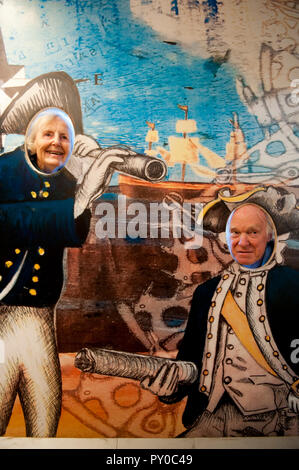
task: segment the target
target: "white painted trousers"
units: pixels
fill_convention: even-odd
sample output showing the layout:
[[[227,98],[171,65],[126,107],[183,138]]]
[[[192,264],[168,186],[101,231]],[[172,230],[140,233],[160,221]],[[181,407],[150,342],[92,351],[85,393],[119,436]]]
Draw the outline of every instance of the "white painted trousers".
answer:
[[[61,384],[61,373],[55,337],[53,308],[40,308],[20,306],[0,306],[0,329],[1,351],[0,376],[0,435],[5,434],[17,393],[19,396],[24,415],[26,427],[26,436],[31,437],[55,437],[61,410],[62,389]]]
[[[299,436],[299,415],[287,409],[276,410],[264,413],[245,416],[238,409],[233,402],[226,398],[226,402],[222,402],[214,412],[204,411],[191,428],[183,432],[178,437],[245,437],[268,436]]]

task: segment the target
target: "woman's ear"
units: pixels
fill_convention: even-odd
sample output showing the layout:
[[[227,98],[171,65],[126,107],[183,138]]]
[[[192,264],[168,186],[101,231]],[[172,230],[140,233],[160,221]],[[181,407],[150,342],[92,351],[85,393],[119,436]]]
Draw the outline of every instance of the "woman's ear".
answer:
[[[31,143],[27,145],[27,147],[31,154],[35,154],[36,152],[36,147],[35,142],[29,142]]]

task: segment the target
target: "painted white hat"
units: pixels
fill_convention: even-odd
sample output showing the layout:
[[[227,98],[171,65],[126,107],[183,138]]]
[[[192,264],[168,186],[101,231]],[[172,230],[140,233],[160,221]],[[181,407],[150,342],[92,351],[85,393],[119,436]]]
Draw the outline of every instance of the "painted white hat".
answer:
[[[39,76],[29,81],[15,98],[11,102],[0,117],[0,133],[5,134],[16,134],[25,135],[27,127],[32,118],[40,111],[46,108],[51,108],[55,107],[61,109],[67,113],[72,120],[76,134],[83,134],[83,128],[80,96],[76,85],[73,79],[65,72],[51,72]]]
[[[269,214],[273,221],[278,235],[290,232],[299,231],[299,206],[295,194],[291,192],[291,188],[288,190],[284,188],[277,188],[272,186],[266,187],[262,186],[253,188],[253,189],[242,194],[232,195],[228,188],[224,188],[218,192],[218,197],[214,200],[206,204],[199,215],[198,223],[202,223],[204,228],[217,233],[224,232],[229,215],[235,208],[246,203],[256,204],[265,210]]]

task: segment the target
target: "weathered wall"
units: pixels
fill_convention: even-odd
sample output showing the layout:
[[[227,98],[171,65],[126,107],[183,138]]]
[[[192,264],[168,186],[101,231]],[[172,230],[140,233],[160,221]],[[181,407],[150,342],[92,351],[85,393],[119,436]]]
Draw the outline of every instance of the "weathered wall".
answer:
[[[206,0],[123,0],[119,1],[27,0],[2,0],[0,4],[0,25],[2,36],[0,47],[0,108],[2,112],[29,80],[51,71],[65,71],[74,81],[80,93],[84,133],[93,136],[102,147],[123,143],[140,152],[150,152],[169,163],[166,183],[141,185],[115,173],[105,196],[93,204],[93,216],[89,236],[82,249],[68,249],[65,261],[66,282],[57,309],[57,339],[61,353],[74,353],[84,346],[108,347],[131,352],[152,352],[157,350],[173,357],[185,328],[190,301],[195,287],[223,270],[231,262],[222,232],[206,233],[202,240],[173,237],[173,232],[167,237],[150,238],[150,205],[174,198],[181,203],[205,204],[217,197],[219,191],[227,186],[233,196],[262,186],[277,211],[294,222],[290,231],[279,234],[278,261],[298,268],[298,226],[296,220],[298,208],[299,170],[297,153],[299,144],[298,127],[299,78],[298,45],[298,2],[278,0]],[[163,414],[159,426],[127,428],[129,417],[146,408],[139,396],[122,409],[123,418],[115,418],[120,410],[115,399],[114,418],[110,418],[105,398],[100,400],[101,413],[87,411],[83,391],[87,378],[76,376],[65,399],[65,409],[71,410],[71,397],[76,395],[76,417],[100,435],[112,436],[114,427],[121,436],[172,436],[178,432],[177,425],[167,423]],[[119,224],[119,200],[126,195],[126,209],[139,201],[146,210],[146,236],[113,236],[100,239],[95,228],[102,216],[100,204],[108,203],[115,212],[116,235]],[[189,148],[190,161],[186,163],[182,182],[182,163],[171,163],[172,150],[168,138],[181,135],[175,131],[177,119],[184,119],[184,111],[177,106],[188,106],[188,117],[196,122],[196,130],[190,134],[194,145]],[[23,141],[22,135],[2,135],[4,153]],[[149,123],[153,123],[160,136],[150,149],[146,139]],[[99,400],[99,381],[90,376],[90,392],[94,400]],[[126,225],[141,210],[131,206]],[[68,356],[64,356],[66,375],[71,373]],[[101,420],[113,426],[107,430]],[[149,405],[154,413],[157,402]],[[238,163],[231,163],[235,155]]]

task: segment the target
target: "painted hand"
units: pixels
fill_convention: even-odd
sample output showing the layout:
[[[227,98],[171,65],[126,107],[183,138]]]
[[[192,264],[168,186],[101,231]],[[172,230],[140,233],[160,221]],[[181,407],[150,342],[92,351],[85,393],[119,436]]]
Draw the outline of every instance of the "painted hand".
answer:
[[[94,157],[94,158],[98,157],[101,153],[101,148],[96,140],[90,136],[78,134],[75,138],[74,146],[73,151],[73,155],[80,158],[89,157]]]
[[[290,409],[295,413],[299,413],[299,398],[294,395],[292,391],[291,391],[288,396],[288,404]]]
[[[161,397],[169,396],[176,392],[178,384],[178,368],[175,363],[170,365],[166,364],[161,367],[155,377],[146,377],[142,380],[140,384],[142,388],[150,391],[154,394]]]
[[[91,206],[92,202],[102,195],[109,185],[114,170],[111,165],[115,163],[123,163],[123,156],[129,155],[129,151],[122,148],[114,147],[99,151],[100,155],[94,161],[84,176],[83,180],[78,189],[75,196],[74,215],[76,219],[85,209]]]

